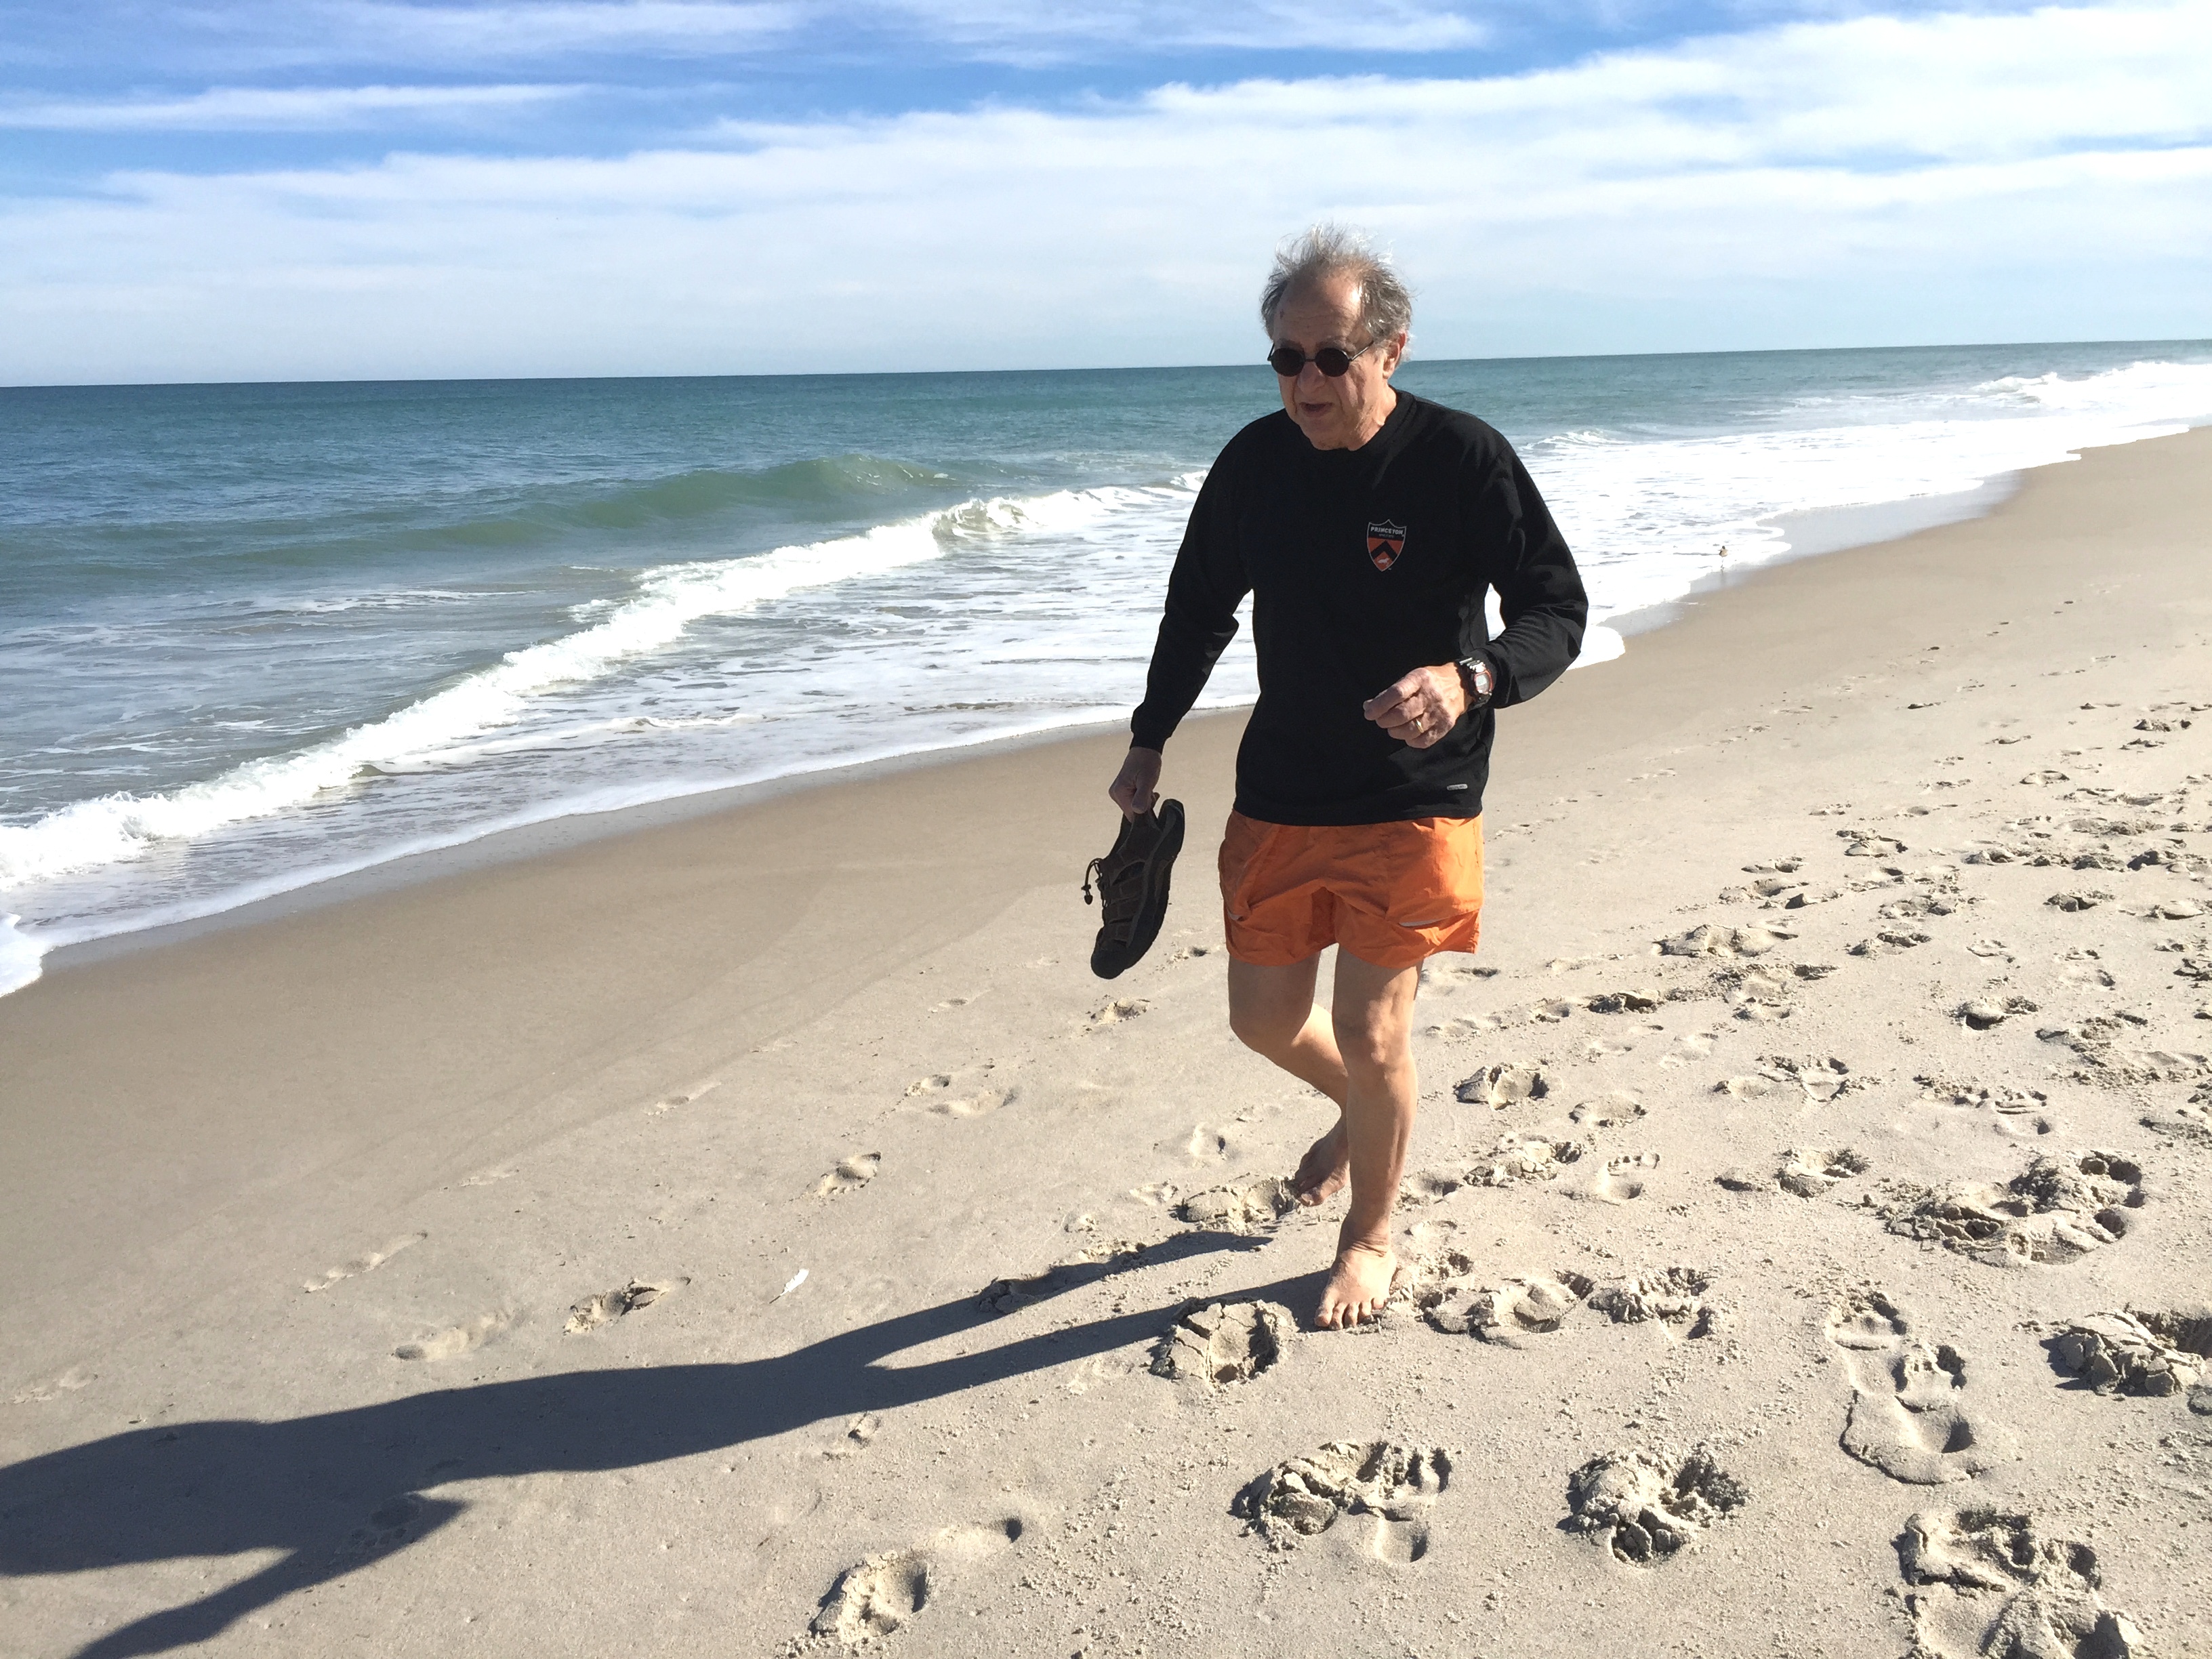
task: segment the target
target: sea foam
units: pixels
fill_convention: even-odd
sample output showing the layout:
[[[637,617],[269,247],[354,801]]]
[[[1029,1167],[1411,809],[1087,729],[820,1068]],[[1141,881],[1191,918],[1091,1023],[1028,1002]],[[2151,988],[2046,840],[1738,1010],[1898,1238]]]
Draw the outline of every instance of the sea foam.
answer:
[[[501,662],[378,720],[299,752],[249,762],[206,781],[151,795],[115,793],[76,802],[26,825],[0,826],[0,892],[47,878],[131,860],[161,842],[192,840],[228,826],[283,812],[366,775],[404,774],[475,738],[514,722],[534,696],[601,677],[626,661],[667,648],[702,618],[736,612],[812,587],[884,574],[937,558],[958,540],[1018,531],[1067,532],[1136,496],[1136,491],[1057,491],[1030,499],[987,498],[826,542],[782,547],[752,557],[672,564],[643,573],[636,595],[575,633],[510,653]]]

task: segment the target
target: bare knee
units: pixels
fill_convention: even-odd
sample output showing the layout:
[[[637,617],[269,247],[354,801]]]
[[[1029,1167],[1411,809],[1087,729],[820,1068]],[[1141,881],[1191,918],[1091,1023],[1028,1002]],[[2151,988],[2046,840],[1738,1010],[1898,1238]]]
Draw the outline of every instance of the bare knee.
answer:
[[[1333,1018],[1334,1033],[1346,1070],[1356,1075],[1378,1076],[1410,1060],[1410,1031],[1407,1024],[1389,1009],[1370,1008],[1341,1012]]]
[[[1230,1025],[1234,1035],[1247,1047],[1269,1058],[1289,1050],[1304,1028],[1310,1008],[1298,1010],[1267,1003],[1242,1003],[1232,1000],[1230,1011]]]

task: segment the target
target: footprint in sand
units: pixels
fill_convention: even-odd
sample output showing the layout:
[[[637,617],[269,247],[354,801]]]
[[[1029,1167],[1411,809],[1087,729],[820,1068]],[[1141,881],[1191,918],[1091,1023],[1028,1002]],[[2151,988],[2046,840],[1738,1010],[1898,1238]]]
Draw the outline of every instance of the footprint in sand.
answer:
[[[1495,978],[1500,971],[1496,968],[1443,963],[1433,957],[1422,965],[1419,988],[1443,994],[1449,994],[1478,981]]]
[[[1478,1160],[1464,1173],[1465,1184],[1504,1188],[1527,1181],[1549,1179],[1584,1158],[1590,1150],[1588,1141],[1512,1133],[1501,1137],[1487,1157]]]
[[[1026,1528],[1018,1518],[976,1526],[945,1528],[931,1545],[871,1556],[840,1574],[810,1626],[811,1634],[831,1638],[854,1650],[866,1649],[908,1627],[933,1599],[964,1561],[996,1553],[1018,1542]]]
[[[1377,1443],[1329,1442],[1309,1455],[1285,1460],[1255,1479],[1238,1493],[1231,1510],[1275,1550],[1289,1550],[1305,1539],[1327,1532],[1347,1515],[1370,1522],[1362,1546],[1367,1554],[1402,1565],[1423,1559],[1432,1547],[1432,1510],[1452,1480],[1453,1457],[1445,1449]]]
[[[1762,1070],[1759,1072],[1728,1077],[1714,1085],[1713,1092],[1743,1100],[1778,1099],[1786,1097],[1795,1098],[1800,1095],[1794,1079],[1776,1071]]]
[[[2138,1310],[2095,1315],[2072,1324],[2045,1343],[2054,1367],[2101,1395],[2129,1394],[2159,1397],[2186,1392],[2197,1386],[2212,1364],[2212,1305],[2197,1304],[2165,1312]]]
[[[1468,1182],[1459,1175],[1440,1170],[1425,1170],[1409,1173],[1401,1181],[1396,1207],[1401,1209],[1418,1209],[1437,1202],[1462,1189]]]
[[[1158,1340],[1150,1366],[1154,1375],[1218,1389],[1245,1382],[1278,1364],[1296,1328],[1289,1310],[1271,1302],[1189,1304]]]
[[[1992,1114],[1991,1125],[1998,1133],[2027,1139],[2055,1133],[2058,1124],[2047,1110],[2048,1097],[2040,1091],[2005,1085],[1991,1088],[1972,1082],[1960,1081],[1939,1073],[1926,1073],[1914,1078],[1923,1091],[1922,1099],[1943,1106],[1988,1110]]]
[[[1864,1086],[1852,1075],[1850,1065],[1842,1059],[1830,1055],[1774,1055],[1765,1056],[1761,1069],[1763,1075],[1787,1079],[1813,1103],[1826,1103],[1844,1093]]]
[[[1647,1109],[1632,1092],[1617,1091],[1577,1104],[1568,1114],[1570,1121],[1595,1131],[1624,1127],[1647,1116]]]
[[[1826,1338],[1841,1352],[1853,1393],[1839,1443],[1845,1453],[1901,1482],[1932,1486],[1967,1480],[2010,1455],[2009,1439],[1966,1411],[1962,1397],[1967,1387],[1968,1360],[1949,1344],[1930,1346],[1914,1336],[1910,1317],[1880,1291],[1869,1287],[1851,1291],[1832,1306],[1826,1322]]]
[[[1889,1231],[1929,1241],[1994,1266],[2062,1265],[2118,1240],[2131,1230],[2144,1200],[2141,1167],[2118,1153],[2093,1151],[2059,1156],[2038,1156],[2025,1172],[2006,1183],[1956,1182],[1932,1190],[1899,1189],[1899,1199],[1885,1216]]]
[[[873,1413],[862,1413],[850,1420],[843,1432],[831,1443],[823,1449],[823,1455],[828,1459],[839,1460],[856,1456],[866,1451],[883,1430],[883,1419]]]
[[[2094,991],[2114,991],[2120,983],[2104,965],[2104,958],[2094,951],[2067,951],[2060,959],[2059,977],[2071,984],[2084,984]]]
[[[1621,1204],[1640,1198],[1646,1189],[1646,1177],[1659,1166],[1660,1155],[1653,1151],[1638,1153],[1624,1153],[1605,1159],[1585,1184],[1575,1192],[1574,1196],[1605,1203]]]
[[[646,1109],[647,1116],[659,1116],[694,1103],[719,1086],[719,1081],[710,1081],[687,1091],[681,1091],[664,1097]]]
[[[379,1249],[368,1251],[347,1262],[326,1270],[320,1279],[305,1282],[301,1288],[308,1294],[319,1293],[343,1280],[376,1270],[401,1252],[428,1238],[426,1232],[416,1232],[398,1237]]]
[[[2112,902],[2114,895],[2100,890],[2070,890],[2053,894],[2045,900],[2046,906],[2066,913],[2077,913],[2093,908],[2100,904]]]
[[[1589,1305],[1616,1323],[1657,1322],[1668,1335],[1681,1334],[1694,1340],[1711,1335],[1726,1327],[1727,1315],[1720,1305],[1707,1299],[1715,1276],[1704,1270],[1680,1265],[1597,1284],[1587,1295]]]
[[[1520,1346],[1524,1337],[1556,1333],[1565,1316],[1592,1291],[1592,1280],[1572,1271],[1495,1279],[1461,1251],[1445,1251],[1419,1265],[1407,1288],[1409,1298],[1431,1328],[1446,1334],[1464,1334],[1506,1346]]]
[[[1616,1043],[1600,1038],[1594,1038],[1579,1044],[1573,1052],[1576,1059],[1586,1063],[1594,1062],[1632,1053],[1635,1048],[1634,1043]]]
[[[2029,1516],[1988,1508],[1923,1511],[1912,1516],[1898,1543],[1901,1576],[1916,1589],[1905,1600],[1914,1626],[1916,1655],[1929,1659],[2041,1659],[2041,1656],[2075,1656],[2077,1659],[2142,1659],[2147,1651],[2141,1632],[2126,1613],[2106,1607],[2100,1594],[2100,1577],[2095,1552],[2085,1543],[2042,1535]]]
[[[453,1358],[477,1348],[505,1331],[513,1324],[514,1315],[506,1311],[494,1311],[459,1325],[446,1328],[396,1346],[392,1356],[399,1360],[433,1362]]]
[[[2150,1018],[2139,1012],[2123,1009],[2116,1016],[2093,1016],[2073,1025],[2038,1029],[2038,1039],[2072,1051],[2082,1065],[2071,1074],[2073,1079],[2120,1088],[2133,1088],[2153,1084],[2194,1081],[2204,1076],[2212,1061],[2203,1054],[2120,1046],[2112,1040],[2131,1026],[2147,1026]]]
[[[1232,1143],[1227,1132],[1201,1124],[1194,1126],[1182,1146],[1185,1154],[1194,1164],[1220,1164],[1230,1156]]]
[[[1677,1038],[1668,1052],[1660,1057],[1658,1063],[1662,1068],[1675,1069],[1700,1061],[1711,1054],[1716,1044],[1725,1033],[1724,1027],[1712,1027],[1684,1034]]]
[[[1955,912],[1957,905],[1952,898],[1938,893],[1932,895],[1915,895],[1886,903],[1877,908],[1875,915],[1878,921],[1891,922],[1906,922],[1925,916],[1948,916]]]
[[[1808,889],[1794,893],[1784,902],[1783,908],[1790,910],[1800,910],[1812,906],[1832,902],[1843,896],[1843,889],[1830,887],[1816,890]]]
[[[979,1066],[955,1073],[936,1073],[915,1080],[905,1091],[905,1098],[930,1111],[940,1115],[965,1118],[986,1115],[1012,1102],[1018,1097],[1015,1089],[994,1085],[992,1079],[995,1066],[987,1060]]]
[[[1012,1314],[1045,1300],[1138,1266],[1145,1249],[1144,1245],[1121,1240],[1097,1244],[1077,1256],[1029,1277],[994,1279],[979,1295],[976,1303],[981,1310],[995,1317]]]
[[[2000,1000],[1993,995],[1973,999],[1960,1005],[1954,1015],[1966,1028],[1978,1031],[1994,1030],[2010,1017],[2039,1012],[2039,1005],[2023,996],[2011,995]]]
[[[1593,996],[1584,1005],[1589,1012],[1604,1014],[1624,1013],[1644,1013],[1656,1011],[1664,999],[1659,992],[1651,988],[1628,988]]]
[[[812,1189],[813,1195],[821,1198],[837,1197],[861,1189],[873,1179],[881,1164],[881,1153],[869,1152],[851,1156],[842,1160],[818,1180]]]
[[[1863,829],[1844,829],[1835,831],[1837,837],[1846,841],[1844,854],[1850,857],[1893,858],[1907,850],[1905,842]]]
[[[363,1525],[354,1529],[334,1553],[334,1563],[344,1568],[357,1565],[392,1551],[441,1526],[465,1507],[461,1503],[405,1495],[387,1502],[371,1513]]]
[[[1893,928],[1879,931],[1872,939],[1861,940],[1848,946],[1846,953],[1861,957],[1896,953],[1913,949],[1932,941],[1932,935],[1922,931]]]
[[[1177,1217],[1191,1225],[1247,1233],[1274,1224],[1300,1207],[1289,1180],[1282,1177],[1267,1177],[1218,1186],[1194,1194],[1176,1206]]]
[[[2212,1145],[2212,1085],[2197,1091],[2186,1101],[2166,1109],[2144,1114],[2139,1121],[2143,1126],[2169,1138],[2203,1145]]]
[[[1779,969],[1761,966],[1740,973],[1725,973],[1717,975],[1715,983],[1723,1000],[1734,1008],[1735,1018],[1756,1022],[1785,1019],[1795,1012],[1796,978]]]
[[[1576,1469],[1568,1480],[1568,1528],[1607,1546],[1615,1559],[1632,1566],[1650,1567],[1693,1546],[1706,1529],[1742,1507],[1750,1494],[1743,1483],[1721,1468],[1709,1447],[1702,1443],[1687,1449],[1674,1446],[1618,1449],[1601,1455]]]
[[[1550,1088],[1540,1064],[1532,1060],[1494,1064],[1459,1082],[1455,1087],[1455,1097],[1462,1103],[1485,1104],[1499,1110],[1527,1100],[1545,1097]]]
[[[1827,1193],[1844,1181],[1864,1173],[1870,1166],[1868,1160],[1851,1148],[1793,1150],[1784,1152],[1783,1165],[1777,1174],[1777,1183],[1785,1191],[1802,1198],[1816,1198]]]
[[[1662,956],[1750,957],[1765,956],[1781,944],[1797,939],[1796,933],[1762,924],[1735,928],[1702,923],[1683,933],[1661,940],[1657,949]]]
[[[565,1334],[586,1334],[668,1296],[690,1282],[688,1279],[678,1279],[659,1285],[633,1279],[623,1285],[591,1296],[572,1306],[564,1327]]]
[[[9,1403],[18,1406],[46,1402],[88,1386],[97,1379],[97,1374],[73,1366],[45,1383],[33,1385],[11,1396]]]

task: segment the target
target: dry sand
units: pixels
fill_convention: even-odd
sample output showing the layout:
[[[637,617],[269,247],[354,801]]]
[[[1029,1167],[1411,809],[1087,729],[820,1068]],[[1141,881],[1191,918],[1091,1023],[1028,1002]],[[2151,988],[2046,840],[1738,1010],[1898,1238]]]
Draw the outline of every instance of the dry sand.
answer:
[[[2212,1297],[2212,927],[2202,852],[2212,838],[2212,431],[2044,469],[1989,519],[1756,574],[1501,721],[1483,956],[1431,963],[1416,1037],[1425,1103],[1402,1223],[1419,1272],[1379,1328],[1306,1332],[1334,1218],[1278,1212],[1277,1188],[1327,1109],[1228,1037],[1211,857],[1237,721],[1194,720],[1171,747],[1168,781],[1197,825],[1161,944],[1121,982],[1090,978],[1080,866],[1110,837],[1110,734],[840,783],[54,970],[0,1006],[0,1218],[12,1309],[0,1390],[0,1647],[10,1653],[837,1654],[859,1643],[901,1655],[2212,1654],[2212,1395],[2193,1391],[2212,1327],[2174,1316]]]

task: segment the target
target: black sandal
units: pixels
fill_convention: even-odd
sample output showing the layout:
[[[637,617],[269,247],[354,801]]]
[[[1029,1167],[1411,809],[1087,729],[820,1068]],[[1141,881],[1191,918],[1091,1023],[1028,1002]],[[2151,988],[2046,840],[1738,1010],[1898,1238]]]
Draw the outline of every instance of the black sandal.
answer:
[[[1090,961],[1093,973],[1104,980],[1115,977],[1140,960],[1157,938],[1168,903],[1172,866],[1184,839],[1184,809],[1179,801],[1169,799],[1139,817],[1125,819],[1110,852],[1088,866],[1083,890],[1085,904],[1091,903],[1095,878],[1102,904],[1102,920]]]

